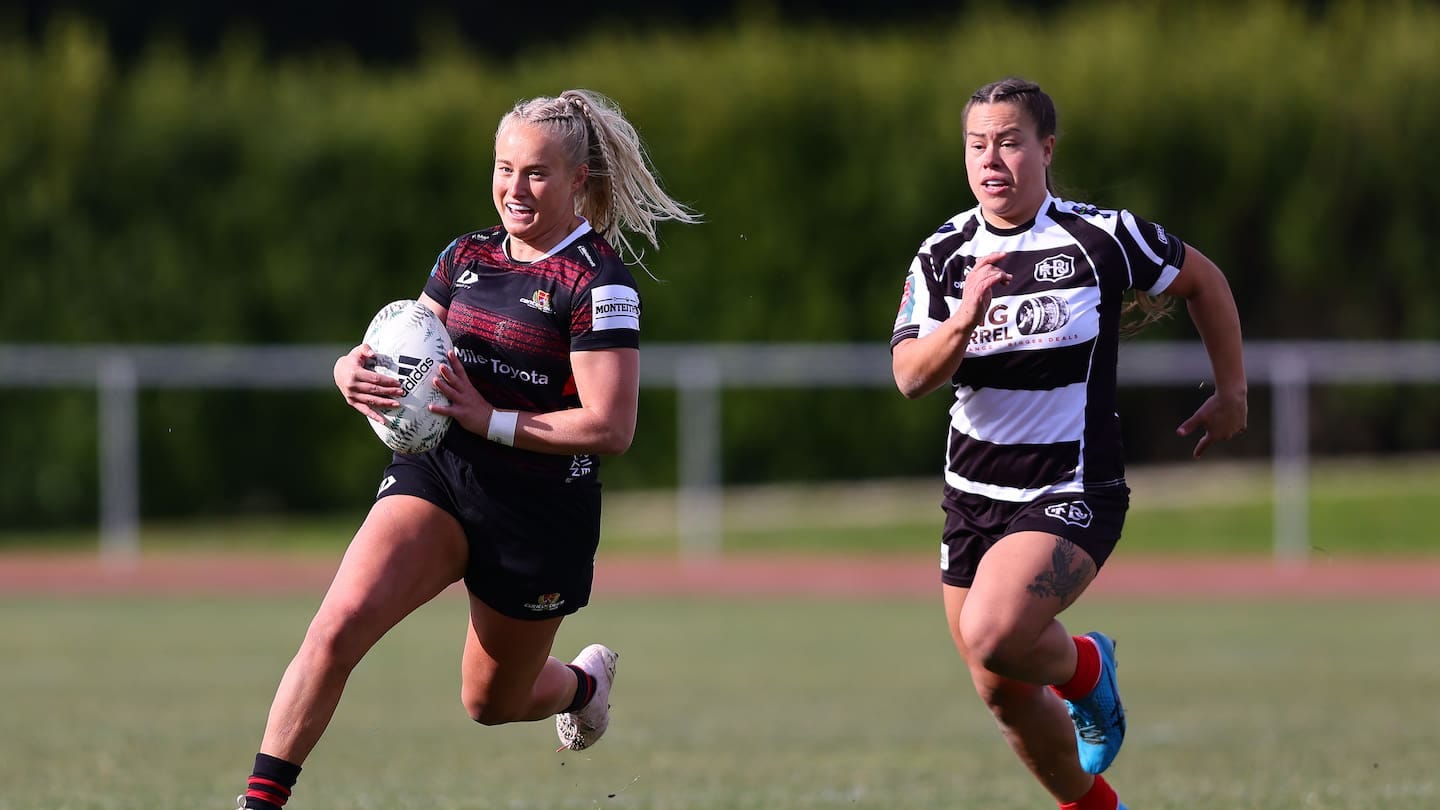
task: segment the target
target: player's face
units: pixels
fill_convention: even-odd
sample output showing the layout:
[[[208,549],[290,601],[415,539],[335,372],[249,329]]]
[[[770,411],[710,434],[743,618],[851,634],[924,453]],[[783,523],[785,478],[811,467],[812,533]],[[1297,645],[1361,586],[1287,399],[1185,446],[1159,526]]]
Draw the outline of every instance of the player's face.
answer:
[[[1008,102],[972,104],[965,124],[966,165],[969,184],[987,220],[998,227],[1017,227],[1033,219],[1047,194],[1046,171],[1053,155],[1054,135],[1041,139],[1029,115],[1020,105]]]
[[[523,123],[513,123],[502,128],[496,139],[494,172],[492,186],[493,200],[503,226],[513,239],[541,253],[550,249],[574,229],[579,221],[575,213],[575,200],[586,176],[587,168],[570,166],[559,141],[543,129]]]

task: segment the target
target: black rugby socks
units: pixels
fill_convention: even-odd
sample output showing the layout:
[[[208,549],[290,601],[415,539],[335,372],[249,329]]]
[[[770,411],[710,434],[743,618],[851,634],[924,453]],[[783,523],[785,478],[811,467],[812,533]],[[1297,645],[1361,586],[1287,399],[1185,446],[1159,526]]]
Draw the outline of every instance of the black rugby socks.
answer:
[[[248,781],[244,805],[247,810],[280,810],[284,806],[301,771],[301,767],[284,760],[261,753],[257,753],[253,772]]]
[[[596,679],[579,667],[572,664],[565,665],[577,675],[577,687],[575,695],[570,705],[563,709],[561,713],[572,713],[578,711],[589,703],[596,690]]]

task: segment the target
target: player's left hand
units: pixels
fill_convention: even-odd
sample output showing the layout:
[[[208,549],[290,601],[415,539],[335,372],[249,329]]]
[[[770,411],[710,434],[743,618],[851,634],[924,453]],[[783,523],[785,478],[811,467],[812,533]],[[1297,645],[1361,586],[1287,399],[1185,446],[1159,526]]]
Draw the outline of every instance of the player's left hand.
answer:
[[[1246,393],[1232,394],[1217,391],[1208,398],[1193,415],[1177,428],[1177,436],[1188,436],[1202,427],[1204,431],[1193,450],[1193,457],[1199,459],[1207,448],[1215,442],[1231,439],[1246,430],[1248,409]]]
[[[449,353],[447,363],[442,364],[434,379],[434,385],[449,401],[449,405],[431,404],[427,407],[431,412],[448,416],[466,430],[485,436],[494,408],[472,384],[456,350],[452,348]]]

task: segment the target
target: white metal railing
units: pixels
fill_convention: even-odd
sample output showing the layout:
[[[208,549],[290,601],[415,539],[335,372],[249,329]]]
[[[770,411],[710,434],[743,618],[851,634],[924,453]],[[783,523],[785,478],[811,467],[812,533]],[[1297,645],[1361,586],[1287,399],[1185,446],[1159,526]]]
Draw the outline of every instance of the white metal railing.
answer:
[[[339,345],[265,346],[245,345],[106,345],[0,344],[0,388],[94,387],[99,394],[101,552],[109,559],[128,560],[139,550],[139,524],[137,392],[143,388],[309,389],[330,387],[334,359],[350,347]],[[876,344],[648,344],[643,353],[641,385],[678,391],[678,532],[683,553],[697,557],[718,552],[721,538],[720,391],[729,388],[885,387],[893,385],[887,346]],[[1419,384],[1440,382],[1440,341],[1418,342],[1251,342],[1245,347],[1250,384],[1272,386],[1272,457],[1275,470],[1274,555],[1281,564],[1303,563],[1308,557],[1309,388],[1316,384]],[[1134,342],[1122,346],[1119,383],[1129,386],[1169,386],[1209,382],[1209,362],[1200,343]]]

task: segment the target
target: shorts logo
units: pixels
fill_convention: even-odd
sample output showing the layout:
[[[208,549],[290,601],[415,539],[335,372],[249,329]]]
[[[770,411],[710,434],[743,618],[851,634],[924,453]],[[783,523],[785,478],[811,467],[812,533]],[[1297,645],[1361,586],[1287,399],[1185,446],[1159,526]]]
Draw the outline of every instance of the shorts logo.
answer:
[[[940,544],[940,571],[948,571],[949,567],[949,559],[948,546],[946,542],[942,541]]]
[[[549,292],[541,290],[536,290],[530,298],[521,298],[520,302],[543,313],[550,314],[554,311],[551,305],[551,297]]]
[[[1043,259],[1034,266],[1034,277],[1037,281],[1050,282],[1057,282],[1071,277],[1075,273],[1073,257],[1063,254],[1060,254]]]
[[[560,593],[546,593],[536,597],[535,601],[522,605],[528,610],[535,612],[552,612],[557,610],[566,603]]]
[[[1090,527],[1093,517],[1093,512],[1083,500],[1052,504],[1044,508],[1044,513],[1048,516],[1066,524],[1086,528]]]
[[[396,478],[392,475],[388,475],[381,483],[377,493],[377,498],[381,495],[388,489],[396,483]]]

